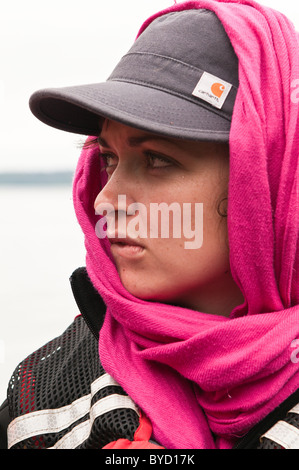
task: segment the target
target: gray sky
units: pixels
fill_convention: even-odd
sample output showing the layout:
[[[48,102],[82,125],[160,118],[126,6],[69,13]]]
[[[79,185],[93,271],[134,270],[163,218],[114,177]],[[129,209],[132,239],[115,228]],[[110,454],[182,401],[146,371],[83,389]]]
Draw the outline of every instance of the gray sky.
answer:
[[[91,0],[53,0],[49,1],[31,0],[16,0],[12,2],[2,2],[0,18],[0,62],[1,66],[0,85],[0,124],[1,128],[0,151],[0,171],[20,171],[66,169],[73,169],[78,155],[77,143],[81,141],[81,137],[53,129],[39,122],[31,113],[28,106],[29,97],[35,90],[46,87],[56,87],[105,81],[121,56],[126,53],[134,40],[143,21],[152,14],[173,4],[173,0],[115,0],[111,1]],[[285,13],[299,30],[299,3],[293,0],[264,0],[262,3]]]

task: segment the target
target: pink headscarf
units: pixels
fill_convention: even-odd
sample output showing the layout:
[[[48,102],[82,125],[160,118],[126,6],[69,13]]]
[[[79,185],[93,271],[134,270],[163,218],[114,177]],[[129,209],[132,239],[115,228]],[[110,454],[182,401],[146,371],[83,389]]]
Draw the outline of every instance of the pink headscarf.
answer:
[[[293,341],[299,338],[298,173],[299,140],[298,109],[299,52],[297,35],[292,25],[282,14],[248,0],[201,0],[177,4],[151,18],[143,25],[141,32],[157,15],[193,8],[205,8],[214,11],[222,22],[239,59],[239,89],[234,109],[230,138],[230,170],[228,220],[231,271],[245,298],[245,303],[232,310],[230,318],[193,311],[185,308],[141,300],[133,296],[123,287],[109,252],[109,243],[98,238],[95,232],[94,200],[100,189],[99,161],[94,149],[84,150],[79,161],[74,183],[74,202],[77,215],[85,236],[87,254],[86,263],[89,276],[107,305],[107,311],[99,342],[100,359],[106,371],[114,377],[152,421],[154,437],[165,448],[231,448],[235,441],[297,389],[299,384],[299,364],[291,360]]]

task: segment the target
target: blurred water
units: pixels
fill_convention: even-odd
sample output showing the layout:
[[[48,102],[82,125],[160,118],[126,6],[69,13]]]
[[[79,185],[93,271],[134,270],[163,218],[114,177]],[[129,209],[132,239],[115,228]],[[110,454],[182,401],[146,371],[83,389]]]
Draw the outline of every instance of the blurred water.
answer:
[[[70,186],[31,187],[27,186],[0,186],[0,258],[1,262],[0,285],[0,403],[5,399],[8,380],[17,364],[30,353],[62,332],[72,321],[78,312],[70,287],[69,277],[75,268],[85,265],[85,255],[83,237],[74,213]]]

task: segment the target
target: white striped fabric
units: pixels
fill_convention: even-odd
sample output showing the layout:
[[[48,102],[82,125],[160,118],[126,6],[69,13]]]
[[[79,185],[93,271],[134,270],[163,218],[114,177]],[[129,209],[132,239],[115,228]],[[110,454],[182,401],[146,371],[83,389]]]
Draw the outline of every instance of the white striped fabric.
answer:
[[[299,449],[299,429],[284,421],[278,421],[273,427],[262,436],[262,438],[267,438],[278,444],[286,449]]]
[[[133,409],[139,416],[139,410],[130,397],[121,395],[114,394],[106,397],[100,400],[94,404],[90,411],[90,419],[80,424],[74,428],[67,434],[56,443],[51,449],[74,449],[84,442],[88,437],[93,423],[96,418],[102,415],[107,412],[117,409],[122,408],[128,408]]]
[[[298,404],[292,408],[289,412],[290,413],[294,413],[299,414],[299,404]]]
[[[94,381],[91,385],[91,393],[78,399],[71,404],[57,409],[50,409],[37,411],[20,416],[15,419],[9,424],[8,431],[8,448],[12,448],[15,444],[31,437],[40,435],[44,433],[56,433],[66,428],[89,413],[91,404],[92,397],[100,390],[110,385],[119,385],[109,374],[104,374]]]

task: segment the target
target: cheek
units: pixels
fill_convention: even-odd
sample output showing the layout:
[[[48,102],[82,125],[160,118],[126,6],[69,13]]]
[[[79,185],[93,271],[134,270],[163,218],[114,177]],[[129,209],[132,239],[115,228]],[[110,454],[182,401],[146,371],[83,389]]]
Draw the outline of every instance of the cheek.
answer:
[[[202,190],[198,190],[198,183],[191,182],[186,192],[186,185],[177,188],[160,198],[155,193],[157,204],[165,203],[164,224],[160,212],[158,237],[153,238],[149,228],[154,228],[151,217],[150,204],[146,205],[148,234],[145,244],[147,248],[146,257],[138,264],[122,263],[117,266],[121,280],[127,290],[137,297],[145,299],[170,301],[180,293],[203,286],[223,275],[229,268],[229,256],[227,240],[226,220],[219,216],[217,212],[217,203],[215,194],[219,194],[216,187],[204,192],[204,185],[201,186]],[[175,219],[169,208],[174,202],[179,209],[180,218]],[[181,238],[173,238],[172,234],[179,225],[181,232]],[[169,236],[164,238],[160,236],[162,228],[169,230]],[[183,204],[190,204],[191,212],[186,211],[184,216]],[[194,208],[200,209],[199,203],[202,208],[202,213]]]
[[[188,295],[206,288],[219,280],[229,268],[229,261],[227,253],[219,249],[219,245],[215,246],[211,244],[204,243],[200,249],[186,249],[183,242],[176,240],[161,240],[151,241],[149,250],[143,264],[133,266],[123,264],[118,266],[118,270],[122,283],[130,293],[144,300],[152,300],[166,302],[171,302]]]
[[[213,206],[213,212],[209,211],[207,205],[203,204],[203,212],[202,217],[195,217],[194,210],[191,225],[187,231],[185,225],[190,225],[188,220],[183,220],[182,229],[185,235],[180,239],[171,238],[165,239],[149,240],[150,246],[150,262],[151,269],[148,271],[149,275],[148,280],[152,280],[161,294],[164,290],[165,295],[191,288],[196,288],[196,286],[206,285],[210,282],[222,276],[230,269],[226,219],[219,216]]]
[[[204,214],[203,223],[203,246],[202,246],[208,270],[215,273],[229,270],[230,267],[229,262],[229,250],[228,241],[227,220],[218,214],[214,207],[212,212]]]

